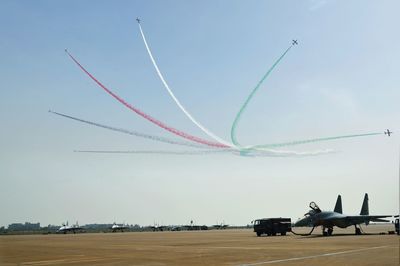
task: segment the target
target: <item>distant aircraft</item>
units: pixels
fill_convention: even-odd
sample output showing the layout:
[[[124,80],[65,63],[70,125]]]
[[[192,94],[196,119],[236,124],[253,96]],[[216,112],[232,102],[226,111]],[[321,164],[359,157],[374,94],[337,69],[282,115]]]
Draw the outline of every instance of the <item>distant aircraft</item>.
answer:
[[[298,41],[296,40],[292,40],[292,45],[298,45]]]
[[[140,19],[138,18],[136,18],[136,20],[140,25]]]
[[[384,130],[384,134],[389,136],[394,132],[391,132],[388,128],[385,132]]]
[[[354,215],[354,216],[342,214],[342,204],[341,197],[339,194],[335,206],[333,213],[332,211],[322,211],[315,202],[311,202],[309,206],[312,209],[307,213],[305,214],[305,218],[298,220],[295,224],[296,227],[311,226],[314,228],[318,226],[322,226],[322,232],[324,236],[332,235],[333,230],[333,226],[344,228],[354,225],[355,227],[355,235],[361,235],[361,229],[356,225],[364,223],[367,225],[371,222],[389,222],[386,220],[380,218],[390,217],[393,215],[369,215],[368,196],[366,192],[364,199],[361,210],[360,215]],[[326,232],[325,229],[329,229]]]
[[[154,231],[164,231],[168,229],[168,227],[166,226],[153,225],[155,226],[150,226],[150,228]]]
[[[62,225],[58,230],[57,232],[59,233],[63,233],[65,234],[69,232],[71,232],[75,234],[76,232],[81,231],[84,229],[78,225],[78,222],[75,223],[77,224],[70,226],[68,225],[68,221],[66,224],[62,224]]]
[[[223,222],[224,223],[212,225],[212,228],[219,229],[225,229],[229,227],[229,225],[228,225]]]
[[[122,224],[122,225],[117,224],[114,222],[111,228],[112,232],[116,232],[118,231],[123,232],[124,230],[128,230],[129,228],[129,226],[127,225]]]

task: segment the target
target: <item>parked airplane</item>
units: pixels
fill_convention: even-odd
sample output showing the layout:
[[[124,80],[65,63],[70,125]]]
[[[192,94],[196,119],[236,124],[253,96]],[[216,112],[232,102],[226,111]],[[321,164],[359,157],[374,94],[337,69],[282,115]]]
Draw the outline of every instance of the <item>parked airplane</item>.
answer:
[[[154,231],[166,231],[170,228],[167,226],[163,226],[157,225],[155,224],[154,226],[150,226],[150,228]]]
[[[357,225],[364,223],[367,225],[371,222],[389,222],[381,218],[389,217],[393,215],[369,215],[368,196],[366,192],[364,199],[361,210],[360,215],[344,215],[342,212],[342,204],[341,197],[339,194],[335,206],[333,213],[332,211],[322,211],[315,202],[311,202],[309,206],[312,209],[307,213],[305,214],[305,218],[298,220],[295,224],[296,227],[309,226],[314,228],[318,226],[322,226],[322,232],[324,236],[331,235],[333,231],[333,227],[336,226],[341,228],[345,228],[354,225],[355,227],[355,235],[361,235],[361,229]]]
[[[384,130],[384,134],[389,136],[394,132],[391,132],[388,128],[385,132]]]
[[[212,225],[212,228],[217,229],[225,229],[229,227],[229,225],[224,223],[224,222],[220,224],[218,224],[218,223],[214,225]]]
[[[129,226],[127,225],[122,224],[122,225],[117,224],[114,222],[111,228],[112,232],[116,232],[118,231],[123,232],[124,230],[128,230],[129,228]]]
[[[81,231],[84,229],[78,225],[78,222],[75,223],[77,224],[70,226],[68,225],[68,221],[66,224],[62,224],[62,226],[58,229],[57,233],[62,233],[67,234],[65,233],[71,232],[75,234],[76,232]]]

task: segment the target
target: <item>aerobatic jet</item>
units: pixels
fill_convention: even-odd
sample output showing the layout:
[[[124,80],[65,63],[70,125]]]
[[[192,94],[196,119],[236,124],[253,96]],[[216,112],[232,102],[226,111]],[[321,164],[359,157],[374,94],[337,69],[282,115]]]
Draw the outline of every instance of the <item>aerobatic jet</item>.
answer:
[[[368,196],[366,192],[364,199],[361,210],[360,215],[347,215],[343,214],[342,209],[342,203],[340,194],[338,196],[334,210],[335,211],[322,211],[315,202],[311,202],[309,206],[312,209],[306,213],[304,218],[297,221],[295,224],[296,227],[301,227],[308,226],[314,228],[318,226],[322,226],[322,234],[325,236],[332,235],[334,225],[338,227],[343,228],[354,225],[355,229],[355,234],[360,236],[361,232],[361,228],[356,226],[365,223],[366,226],[371,222],[390,222],[381,218],[391,217],[393,215],[369,215]]]
[[[298,45],[298,41],[296,40],[292,40],[292,45]]]
[[[83,231],[83,228],[78,225],[78,222],[75,223],[77,224],[70,226],[68,225],[68,221],[65,225],[65,223],[58,229],[57,233],[61,233],[65,234],[69,232],[71,232],[75,234],[76,232]]]
[[[389,136],[394,132],[391,132],[388,128],[385,132],[384,130],[384,134]]]
[[[139,24],[140,23],[140,19],[138,18],[136,18],[136,20]]]

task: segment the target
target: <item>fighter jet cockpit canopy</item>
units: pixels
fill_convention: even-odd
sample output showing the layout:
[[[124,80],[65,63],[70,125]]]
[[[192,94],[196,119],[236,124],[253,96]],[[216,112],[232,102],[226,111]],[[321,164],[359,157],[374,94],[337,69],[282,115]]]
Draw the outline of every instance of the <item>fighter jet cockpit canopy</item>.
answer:
[[[306,217],[312,216],[316,214],[321,212],[321,210],[315,202],[311,202],[309,205],[309,207],[312,209],[310,210],[306,213],[303,215]]]
[[[311,202],[309,205],[309,207],[317,213],[320,213],[321,211],[321,210],[315,202]]]

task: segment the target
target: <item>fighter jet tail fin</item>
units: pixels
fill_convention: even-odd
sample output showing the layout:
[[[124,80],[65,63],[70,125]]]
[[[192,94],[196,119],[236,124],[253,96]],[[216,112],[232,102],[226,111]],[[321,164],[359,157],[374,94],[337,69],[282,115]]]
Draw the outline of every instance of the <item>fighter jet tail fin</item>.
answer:
[[[368,200],[368,195],[366,192],[365,194],[361,210],[360,215],[369,215],[369,208],[368,202],[369,198]]]
[[[338,195],[334,210],[334,212],[341,213],[341,214],[343,213],[342,208],[342,206],[341,195]]]

